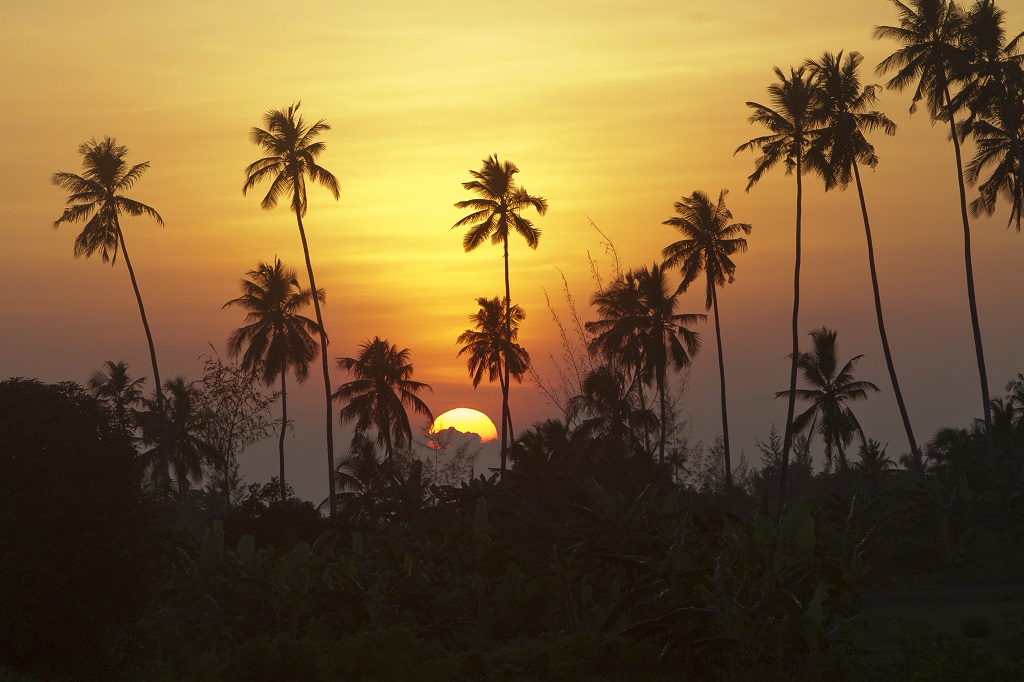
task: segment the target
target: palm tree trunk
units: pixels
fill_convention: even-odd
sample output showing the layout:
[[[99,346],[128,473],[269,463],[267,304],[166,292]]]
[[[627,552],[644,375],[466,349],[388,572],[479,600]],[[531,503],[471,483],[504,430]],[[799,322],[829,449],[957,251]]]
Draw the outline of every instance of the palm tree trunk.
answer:
[[[279,438],[279,458],[280,472],[279,476],[281,499],[282,503],[287,502],[287,496],[285,478],[285,437],[288,424],[286,396],[286,384],[287,360],[283,364],[281,377],[282,391],[281,395],[282,399],[282,421],[281,432]]]
[[[787,416],[782,460],[780,470],[778,505],[776,509],[780,518],[785,508],[787,476],[790,452],[793,440],[793,423],[795,407],[799,346],[799,308],[801,249],[802,189],[802,159],[798,153],[796,160],[796,182],[797,188],[794,281],[794,297],[792,321],[792,345],[790,387],[788,398]]]
[[[986,449],[989,468],[994,467],[995,453],[992,429],[991,406],[975,292],[971,251],[971,240],[965,186],[963,176],[961,150],[953,116],[950,116],[951,135],[955,153],[961,213],[964,232],[964,251],[968,298],[982,394],[984,419],[986,431]],[[943,88],[947,107],[950,103],[948,88]]]
[[[297,202],[293,202],[293,209],[295,213],[309,278],[317,324],[320,330],[320,340],[322,364],[326,401],[326,426],[329,493],[329,506],[331,519],[336,516],[336,492],[335,482],[332,405],[331,390],[327,352],[328,341],[319,303],[318,290],[316,285],[300,211]],[[297,177],[293,181],[295,187],[301,187]]]
[[[507,440],[508,436],[507,429],[509,418],[509,396],[510,372],[508,352],[507,347],[504,353],[504,364],[503,371],[504,381],[502,386],[503,394],[500,465],[500,470],[502,474],[506,471],[507,453],[508,444]],[[506,314],[506,343],[509,348],[512,342],[511,335],[511,309],[508,240],[507,233],[503,243]]]
[[[659,465],[664,465],[665,457],[665,448],[667,437],[666,408],[665,371],[662,367],[658,372],[657,379],[660,403],[660,418],[661,422],[660,429],[659,458]]]
[[[711,281],[712,303],[714,314],[720,378],[722,419],[723,427],[724,468],[725,476],[725,492],[727,497],[731,496],[732,490],[732,478],[727,411],[726,390],[726,383],[718,306],[716,288]]]
[[[869,264],[877,323],[886,364],[893,388],[895,396],[912,453],[918,455],[918,446],[912,430],[908,414],[895,370],[885,329],[875,262],[872,238],[867,208],[858,167],[855,161],[853,166],[865,231]]]
[[[634,380],[637,384],[638,390],[638,397],[640,405],[641,414],[646,414],[646,403],[643,390],[644,383],[641,374],[641,367],[639,361],[638,363]],[[643,427],[644,445],[644,453],[646,457],[651,458],[652,454],[650,445],[648,428],[645,424]]]
[[[163,482],[165,486],[170,486],[170,441],[167,424],[165,406],[154,343],[141,295],[119,223],[116,214],[114,220],[121,249],[137,301],[148,344],[156,389],[156,401],[160,423],[161,451],[161,465],[163,472]]]

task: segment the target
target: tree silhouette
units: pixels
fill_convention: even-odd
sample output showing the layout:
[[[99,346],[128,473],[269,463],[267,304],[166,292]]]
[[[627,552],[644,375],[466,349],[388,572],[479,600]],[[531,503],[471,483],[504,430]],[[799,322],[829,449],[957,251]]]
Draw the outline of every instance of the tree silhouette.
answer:
[[[776,66],[773,71],[779,81],[769,85],[768,90],[771,106],[750,102],[745,103],[754,111],[748,121],[762,125],[769,130],[769,134],[755,138],[739,146],[734,153],[749,149],[758,149],[761,155],[755,160],[755,170],[748,178],[747,192],[760,180],[763,174],[780,163],[784,165],[787,174],[795,173],[796,185],[794,289],[792,324],[792,356],[790,379],[790,390],[779,480],[778,514],[784,510],[788,464],[793,441],[792,423],[795,410],[795,393],[797,377],[797,359],[799,352],[799,316],[802,212],[802,176],[809,170],[806,157],[812,151],[810,146],[815,136],[818,116],[816,91],[805,68],[791,69],[789,78]],[[812,156],[810,167],[816,162]]]
[[[456,343],[463,344],[456,357],[467,355],[467,365],[475,389],[479,385],[485,371],[491,384],[497,379],[502,391],[504,420],[511,431],[511,417],[507,402],[508,389],[507,382],[513,379],[521,382],[530,365],[530,357],[527,351],[517,343],[519,326],[525,318],[525,313],[519,305],[508,307],[505,302],[497,297],[490,298],[481,297],[476,300],[480,309],[468,317],[475,327],[466,330],[457,338]],[[503,473],[507,465],[507,452],[503,448],[501,452],[500,468]]]
[[[965,73],[966,53],[961,44],[965,18],[962,11],[955,2],[944,0],[909,0],[905,3],[893,0],[898,12],[899,26],[876,26],[874,34],[876,38],[893,40],[902,46],[882,61],[876,69],[879,74],[897,71],[887,83],[887,87],[901,91],[911,85],[915,88],[910,111],[915,112],[919,101],[925,100],[932,121],[948,121],[954,149],[964,238],[964,249],[967,290],[982,396],[988,458],[991,465],[995,461],[992,436],[990,398],[975,291],[971,250],[971,237],[960,143],[951,96],[951,86],[958,72]]]
[[[797,359],[804,381],[810,388],[796,390],[794,394],[787,391],[776,392],[776,398],[791,395],[811,404],[808,408],[794,419],[793,432],[800,433],[806,430],[812,434],[816,432],[824,439],[827,463],[831,466],[833,462],[833,448],[837,452],[841,469],[846,471],[848,463],[845,452],[855,433],[861,436],[862,443],[866,443],[861,426],[847,403],[866,399],[869,391],[878,392],[878,388],[871,382],[853,379],[853,371],[862,354],[849,359],[840,369],[837,354],[837,332],[823,327],[811,332],[813,350],[809,353],[801,353]]]
[[[118,422],[128,435],[135,429],[135,410],[144,402],[143,387],[146,380],[144,376],[134,380],[129,376],[127,363],[107,361],[104,364],[105,370],[98,370],[88,379],[87,387],[94,396],[112,409]]]
[[[705,192],[698,191],[674,204],[677,215],[662,223],[674,227],[682,234],[683,238],[664,248],[662,254],[665,259],[664,267],[681,266],[682,281],[678,289],[683,292],[697,279],[702,271],[706,276],[706,309],[713,308],[719,364],[723,434],[723,449],[726,493],[732,493],[732,480],[726,394],[726,384],[717,295],[717,288],[734,281],[735,265],[730,257],[736,253],[746,251],[747,243],[740,233],[750,234],[752,226],[746,223],[730,223],[733,217],[724,202],[727,191],[722,189],[716,205]]]
[[[627,453],[641,450],[643,446],[638,435],[649,431],[658,425],[658,417],[650,410],[640,405],[639,394],[640,381],[628,381],[624,373],[607,364],[596,368],[585,376],[581,385],[581,393],[570,400],[568,410],[571,419],[579,421],[573,433],[585,438],[605,441],[615,448]]]
[[[474,250],[489,237],[493,244],[502,244],[503,249],[505,292],[505,328],[507,338],[512,338],[512,307],[510,290],[508,242],[510,233],[514,231],[520,234],[531,248],[536,249],[539,242],[540,230],[534,227],[530,220],[521,216],[520,212],[531,206],[542,216],[546,213],[547,203],[545,199],[530,195],[524,188],[517,186],[514,176],[520,170],[510,161],[501,162],[495,154],[483,161],[483,168],[479,171],[469,171],[474,179],[461,185],[479,197],[454,203],[456,208],[474,210],[459,221],[452,228],[469,227],[463,241],[464,251]],[[504,472],[509,440],[514,438],[511,429],[508,396],[512,361],[506,361],[504,366],[501,438],[501,467]]]
[[[316,285],[302,218],[306,214],[307,202],[305,182],[307,178],[326,187],[337,200],[339,196],[339,184],[334,175],[317,164],[316,160],[325,149],[325,143],[314,139],[331,128],[322,118],[310,127],[297,112],[302,102],[297,102],[286,109],[266,111],[263,118],[265,129],[252,128],[250,138],[267,155],[245,168],[246,179],[243,185],[243,194],[265,180],[270,180],[270,186],[261,203],[261,207],[268,210],[276,206],[280,197],[290,195],[292,208],[296,218],[311,289],[319,294],[312,297],[317,324],[320,332],[320,344],[326,404],[326,426],[330,513],[333,518],[336,512],[335,489],[335,477],[331,386],[327,356],[328,339],[321,312],[319,290]]]
[[[858,52],[851,52],[843,60],[843,52],[836,54],[826,52],[817,60],[809,60],[807,64],[818,88],[824,123],[815,143],[822,163],[815,169],[823,176],[826,191],[836,188],[845,189],[852,180],[856,185],[865,232],[876,319],[886,365],[911,451],[918,452],[919,448],[913,432],[893,361],[885,328],[870,225],[859,169],[859,163],[875,169],[879,161],[873,147],[865,137],[865,133],[880,130],[889,136],[895,134],[896,125],[882,113],[868,108],[877,102],[876,85],[861,87],[858,69],[864,58]]]
[[[153,218],[161,226],[164,222],[156,210],[147,205],[127,197],[123,193],[132,187],[149,167],[148,162],[127,166],[128,147],[117,144],[116,139],[105,137],[99,141],[92,139],[80,145],[78,151],[82,158],[82,175],[58,171],[52,175],[52,183],[70,193],[63,214],[53,223],[54,229],[63,223],[86,222],[75,241],[74,256],[90,256],[99,251],[103,262],[115,264],[118,250],[123,254],[139,309],[147,339],[155,384],[160,387],[160,378],[154,342],[135,274],[127,249],[119,218],[121,214],[135,217],[145,215]],[[162,433],[164,443],[161,469],[165,486],[170,480],[168,453],[169,448],[168,433]],[[163,394],[156,390],[156,407],[158,412],[164,413]]]
[[[409,349],[399,349],[385,340],[376,337],[360,345],[358,357],[338,357],[338,367],[350,373],[354,378],[338,387],[332,398],[346,403],[339,413],[339,418],[342,423],[354,420],[356,435],[362,435],[371,427],[377,432],[376,444],[384,446],[386,464],[390,464],[396,448],[403,448],[412,442],[412,433],[407,408],[425,416],[428,421],[433,421],[431,411],[417,394],[431,390],[429,385],[411,380],[413,370]]]
[[[302,289],[297,279],[296,270],[283,265],[276,257],[273,264],[260,263],[257,268],[246,273],[249,278],[241,281],[242,295],[225,303],[223,307],[238,306],[246,311],[245,325],[231,333],[228,342],[228,350],[231,357],[242,356],[241,366],[266,385],[271,385],[280,377],[281,389],[282,418],[279,439],[279,480],[282,503],[287,499],[285,476],[285,436],[288,426],[286,377],[290,368],[294,373],[299,384],[308,377],[310,363],[317,358],[320,348],[314,337],[320,328],[318,324],[300,313],[314,298],[310,289]],[[322,300],[325,294],[320,290],[317,297]]]

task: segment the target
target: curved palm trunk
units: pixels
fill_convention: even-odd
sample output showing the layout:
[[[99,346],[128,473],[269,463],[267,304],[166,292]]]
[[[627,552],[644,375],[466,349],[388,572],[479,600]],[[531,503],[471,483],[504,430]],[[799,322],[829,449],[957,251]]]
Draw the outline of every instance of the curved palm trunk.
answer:
[[[789,458],[793,439],[793,423],[795,407],[799,346],[799,308],[801,248],[802,192],[802,158],[798,155],[796,161],[796,182],[797,186],[796,211],[795,261],[794,270],[794,297],[792,321],[792,346],[790,388],[788,398],[787,416],[782,460],[780,470],[778,503],[777,510],[780,518],[785,508],[786,490]]]
[[[293,204],[304,254],[313,300],[317,323],[320,329],[320,340],[322,364],[326,401],[326,426],[329,492],[329,506],[331,519],[336,516],[336,495],[334,457],[333,429],[331,387],[327,354],[327,338],[318,296],[305,233],[298,206]],[[294,181],[296,188],[301,186],[296,177]]]
[[[661,421],[660,430],[659,457],[659,465],[664,465],[665,459],[665,448],[667,437],[666,412],[667,412],[666,405],[665,372],[664,368],[660,368],[658,372],[657,380],[660,404],[660,417]]]
[[[872,237],[867,209],[858,167],[855,162],[853,166],[865,231],[869,264],[877,323],[886,364],[900,413],[912,453],[916,456],[920,453],[912,429],[908,414],[895,370],[885,329],[875,262]]]
[[[716,289],[712,284],[712,303],[714,314],[720,378],[723,433],[724,465],[725,479],[725,492],[727,497],[732,495],[732,478],[727,411],[726,390],[726,384],[722,343],[721,338],[719,314]]]
[[[961,150],[953,116],[950,116],[951,137],[954,145],[962,222],[964,230],[964,251],[968,298],[982,394],[984,419],[986,431],[986,449],[989,467],[994,466],[995,457],[991,415],[991,405],[975,292],[971,251],[971,240],[965,186],[963,176]],[[950,104],[949,88],[944,88],[946,106]]]
[[[156,388],[156,401],[160,424],[161,450],[161,464],[163,476],[163,485],[170,486],[170,441],[166,418],[166,413],[154,342],[135,275],[117,217],[115,216],[115,225],[121,249],[137,301],[148,344]]]
[[[279,460],[280,472],[279,476],[281,499],[282,503],[287,502],[287,496],[285,478],[285,439],[288,422],[287,414],[286,385],[287,361],[284,361],[282,369],[281,380],[282,390],[281,394],[282,402],[282,421],[281,432],[279,438]]]
[[[508,442],[508,426],[510,421],[509,398],[510,371],[507,350],[505,350],[502,390],[503,394],[502,415],[500,465],[500,470],[502,474],[506,471]],[[507,235],[503,241],[503,246],[506,310],[506,343],[511,346],[511,308],[508,241]]]

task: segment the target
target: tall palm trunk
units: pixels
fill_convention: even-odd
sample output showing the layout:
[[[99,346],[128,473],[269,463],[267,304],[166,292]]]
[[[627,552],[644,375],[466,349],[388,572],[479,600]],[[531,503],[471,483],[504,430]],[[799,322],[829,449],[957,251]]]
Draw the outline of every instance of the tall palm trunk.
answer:
[[[285,439],[288,422],[287,413],[286,385],[287,361],[282,363],[281,383],[282,387],[281,395],[282,401],[282,421],[281,432],[279,438],[279,460],[280,472],[279,476],[281,499],[282,503],[287,502],[287,496],[285,478]]]
[[[792,321],[792,344],[790,388],[788,398],[787,416],[782,459],[779,482],[779,493],[777,511],[780,518],[785,508],[786,491],[789,457],[793,440],[793,433],[799,349],[799,305],[801,254],[802,187],[802,158],[798,153],[795,168],[797,190],[796,201],[796,225],[794,279],[794,297]]]
[[[991,415],[991,406],[975,292],[971,251],[971,239],[960,145],[953,116],[949,115],[949,119],[956,160],[961,214],[964,231],[964,248],[967,289],[983,402],[983,410],[986,432],[986,450],[989,467],[994,467],[995,457]],[[946,106],[950,105],[949,87],[943,87]]]
[[[661,423],[660,428],[659,457],[659,465],[664,465],[665,459],[665,450],[667,435],[666,413],[667,413],[666,399],[665,376],[666,372],[664,368],[658,368],[657,380],[660,403],[660,419]]]
[[[853,166],[865,231],[869,264],[877,323],[886,364],[911,451],[916,457],[919,453],[918,446],[912,430],[908,414],[895,370],[885,329],[875,262],[872,237],[867,209],[858,166],[854,161]]]
[[[641,374],[642,363],[638,360],[634,381],[636,382],[641,413],[645,415],[647,408],[643,389],[644,383]],[[645,456],[652,457],[653,455],[650,444],[649,431],[645,423],[643,427],[644,449]]]
[[[732,481],[731,460],[728,425],[726,393],[726,384],[722,343],[721,338],[719,313],[716,288],[711,281],[712,303],[714,314],[720,378],[722,419],[723,427],[724,466],[725,478],[725,492],[728,497],[732,492]]]
[[[301,216],[300,206],[296,195],[293,205],[296,217],[312,292],[312,296],[316,318],[320,331],[320,341],[326,405],[326,426],[329,492],[329,507],[331,519],[336,516],[336,493],[334,459],[333,426],[331,389],[327,351],[327,339],[326,332],[319,303],[318,290],[316,285],[308,247]],[[302,186],[297,175],[293,179],[293,186],[297,188]]]
[[[508,425],[510,421],[509,396],[510,380],[510,370],[508,354],[508,348],[504,352],[504,361],[502,390],[503,394],[502,415],[500,465],[500,470],[503,474],[506,470],[508,442]],[[503,244],[504,270],[506,310],[506,336],[505,341],[509,348],[512,342],[511,335],[511,308],[509,264],[508,238],[506,234]]]
[[[137,301],[148,344],[156,388],[156,402],[160,424],[161,452],[161,464],[163,476],[163,485],[170,486],[170,440],[166,418],[166,412],[154,343],[141,295],[119,223],[116,214],[114,220],[121,249]]]

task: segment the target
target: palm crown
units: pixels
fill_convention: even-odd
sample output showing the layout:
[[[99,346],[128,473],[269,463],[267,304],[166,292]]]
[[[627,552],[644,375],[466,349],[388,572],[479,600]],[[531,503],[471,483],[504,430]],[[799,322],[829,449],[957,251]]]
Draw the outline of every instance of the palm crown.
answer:
[[[513,176],[518,172],[517,166],[509,161],[501,162],[495,154],[484,161],[484,167],[479,171],[469,171],[475,180],[462,183],[464,188],[476,194],[480,197],[455,203],[456,208],[474,210],[459,221],[452,228],[468,226],[472,227],[464,237],[463,245],[466,252],[475,249],[489,236],[494,244],[499,244],[506,240],[512,231],[519,233],[531,248],[536,248],[539,242],[540,230],[528,219],[518,213],[532,205],[540,215],[544,215],[547,209],[546,199],[529,195],[525,188],[517,186]]]
[[[530,365],[530,355],[517,342],[519,327],[525,318],[525,312],[518,304],[511,307],[512,335],[507,341],[505,322],[505,302],[497,297],[490,298],[480,297],[476,301],[481,308],[469,317],[475,329],[467,329],[457,339],[457,344],[464,344],[456,356],[468,355],[467,364],[474,388],[478,386],[486,370],[489,383],[498,380],[503,383],[503,358],[507,358],[510,376],[520,382]]]

